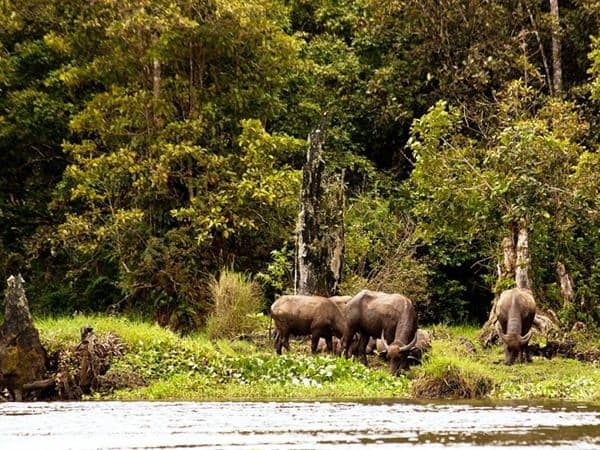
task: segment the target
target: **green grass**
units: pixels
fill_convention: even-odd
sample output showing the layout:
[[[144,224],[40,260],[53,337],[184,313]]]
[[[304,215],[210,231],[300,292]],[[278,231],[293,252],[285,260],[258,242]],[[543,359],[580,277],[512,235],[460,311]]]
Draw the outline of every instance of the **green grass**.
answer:
[[[480,347],[476,339],[479,329],[472,327],[435,326],[431,328],[434,338],[431,351],[425,357],[422,365],[399,377],[389,375],[386,364],[375,357],[370,358],[370,369],[353,361],[327,355],[310,356],[307,342],[293,342],[291,354],[276,356],[269,343],[255,344],[245,341],[220,340],[212,343],[203,334],[181,337],[157,325],[121,317],[75,317],[36,320],[43,342],[50,351],[78,343],[80,327],[90,325],[100,334],[112,331],[125,341],[129,349],[124,359],[115,363],[110,371],[118,378],[129,379],[129,373],[145,381],[145,386],[125,388],[112,392],[96,393],[92,398],[134,400],[173,400],[356,399],[379,398],[489,398],[495,400],[526,399],[557,399],[600,402],[600,365],[559,358],[548,360],[536,357],[531,364],[504,366],[501,345],[487,350]]]
[[[586,401],[600,401],[600,364],[579,361],[558,357],[551,360],[535,356],[532,363],[507,366],[502,363],[504,359],[502,346],[498,345],[490,349],[483,349],[476,340],[479,329],[472,327],[447,327],[439,326],[434,328],[434,335],[442,338],[434,340],[432,350],[422,367],[416,371],[428,373],[433,377],[438,376],[444,367],[458,367],[471,384],[482,378],[489,378],[492,384],[487,395],[491,398],[501,400],[524,399],[556,399]],[[469,340],[476,347],[474,352],[467,349],[461,337]]]

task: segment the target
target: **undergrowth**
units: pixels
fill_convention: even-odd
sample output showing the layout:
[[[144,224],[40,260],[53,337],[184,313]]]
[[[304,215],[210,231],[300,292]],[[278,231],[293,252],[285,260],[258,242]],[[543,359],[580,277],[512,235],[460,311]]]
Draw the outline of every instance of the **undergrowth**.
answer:
[[[548,360],[536,357],[531,364],[504,366],[501,345],[485,350],[476,341],[477,327],[432,326],[433,343],[421,366],[417,366],[399,377],[392,377],[388,372],[387,365],[376,356],[370,357],[370,369],[354,361],[328,355],[311,355],[307,353],[308,343],[294,341],[291,352],[277,357],[269,343],[222,340],[212,342],[203,334],[181,337],[157,325],[119,317],[75,317],[36,321],[44,344],[49,351],[79,342],[79,328],[90,324],[99,335],[112,330],[126,342],[128,351],[124,358],[114,363],[108,374],[121,389],[95,393],[93,399],[165,400],[222,399],[279,399],[440,398],[556,399],[600,401],[600,366],[596,363],[587,363],[559,358]]]

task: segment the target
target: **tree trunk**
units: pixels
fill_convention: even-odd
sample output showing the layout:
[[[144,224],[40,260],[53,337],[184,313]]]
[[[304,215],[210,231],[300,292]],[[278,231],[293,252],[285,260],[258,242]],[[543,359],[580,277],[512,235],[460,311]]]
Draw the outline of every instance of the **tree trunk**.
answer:
[[[479,338],[484,346],[488,346],[494,344],[497,340],[495,307],[498,299],[503,290],[507,288],[507,280],[514,280],[517,287],[531,289],[531,282],[529,277],[530,269],[530,261],[528,243],[528,233],[526,222],[521,220],[518,227],[515,225],[510,226],[510,236],[506,236],[502,241],[503,260],[497,265],[498,279],[495,291],[495,296],[491,306],[490,314],[480,333]]]
[[[510,236],[503,237],[501,245],[503,256],[502,261],[497,264],[497,272],[498,278],[495,289],[495,294],[492,303],[488,319],[483,326],[479,336],[480,340],[484,346],[489,346],[495,343],[498,337],[496,331],[495,324],[497,320],[495,309],[497,301],[501,293],[505,289],[506,280],[514,279],[516,262],[515,242],[516,238],[516,226],[510,226]]]
[[[325,181],[324,166],[321,156],[322,148],[325,138],[325,121],[328,113],[324,113],[318,127],[310,133],[307,161],[303,168],[303,180],[300,209],[298,220],[295,271],[295,290],[296,294],[330,296],[338,294],[342,274],[344,254],[344,213],[345,193],[343,172],[339,182]]]
[[[532,284],[530,278],[530,259],[528,243],[528,233],[526,221],[521,221],[519,225],[519,229],[516,250],[516,257],[515,280],[517,287],[532,290]]]
[[[153,95],[156,99],[160,97],[161,81],[161,64],[159,59],[155,58],[153,61],[153,71],[152,75],[153,81]]]
[[[330,205],[328,218],[329,226],[327,227],[329,230],[327,242],[327,249],[329,264],[329,278],[328,282],[329,290],[329,295],[337,295],[339,292],[339,288],[342,276],[345,246],[344,225],[345,197],[345,190],[344,179],[345,171],[343,171],[338,183],[333,193],[330,197],[332,201]]]
[[[323,193],[322,178],[324,166],[321,156],[323,144],[325,140],[325,124],[327,111],[322,116],[319,126],[310,133],[307,160],[303,168],[303,178],[300,209],[298,221],[297,236],[296,285],[294,291],[298,294],[312,295],[317,294],[327,295],[319,277],[323,268],[327,266],[322,250],[320,214],[320,206]]]
[[[563,299],[563,306],[566,307],[573,303],[574,295],[573,283],[571,278],[567,272],[565,267],[562,262],[558,262],[556,266],[556,270],[558,278],[559,278],[561,295]]]
[[[552,55],[553,77],[553,87],[554,95],[559,95],[562,91],[562,77],[561,54],[560,21],[558,0],[550,0],[551,24]]]
[[[479,335],[479,339],[483,346],[488,346],[493,345],[498,339],[496,328],[497,317],[495,313],[495,306],[500,294],[504,290],[503,281],[514,277],[516,287],[528,289],[532,290],[532,285],[530,277],[531,270],[528,242],[528,231],[526,222],[521,220],[518,227],[511,227],[512,238],[506,237],[502,240],[503,256],[503,261],[497,265],[499,281],[497,285],[497,290],[488,319],[483,326]],[[550,331],[558,330],[558,320],[555,313],[551,310],[543,311],[538,308],[533,325],[543,334],[547,336]],[[516,250],[515,252],[514,241],[515,234],[517,234]]]
[[[47,353],[40,343],[39,334],[33,323],[23,285],[23,278],[19,275],[8,277],[5,310],[5,321],[0,327],[0,391],[7,389],[12,398],[17,401],[25,400],[24,393],[30,398],[36,394],[30,389],[37,382],[46,378]]]
[[[501,281],[513,278],[515,273],[516,259],[516,255],[514,246],[515,236],[514,237],[515,232],[513,228],[512,232],[512,236],[503,238],[502,243],[503,259],[501,264],[498,264],[497,271],[498,269],[498,279]]]
[[[549,89],[550,95],[553,95],[553,84],[551,79],[549,67],[544,48],[537,26],[536,22],[532,13],[526,1],[525,0],[524,4],[530,20],[530,22],[533,28],[533,32],[536,38],[538,45],[544,68],[546,80]]]

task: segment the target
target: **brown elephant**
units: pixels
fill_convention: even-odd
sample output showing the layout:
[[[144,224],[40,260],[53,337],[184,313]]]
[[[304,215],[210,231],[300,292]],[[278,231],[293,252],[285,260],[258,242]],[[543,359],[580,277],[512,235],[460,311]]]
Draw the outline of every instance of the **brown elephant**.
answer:
[[[498,318],[496,324],[498,334],[504,344],[505,364],[510,365],[518,360],[521,362],[531,361],[528,351],[528,343],[532,332],[531,327],[534,321],[536,312],[536,304],[531,291],[527,289],[517,288],[503,291],[495,306],[495,312]]]
[[[302,336],[311,335],[311,351],[316,354],[319,340],[321,337],[325,339],[328,351],[333,353],[333,337],[341,338],[345,332],[345,319],[343,313],[333,300],[326,297],[299,295],[284,295],[274,302],[271,308],[271,316],[275,324],[276,329],[275,348],[279,355],[284,347],[289,351],[289,335]]]
[[[347,329],[343,339],[346,358],[350,356],[353,338],[355,333],[359,333],[359,340],[356,350],[356,354],[362,363],[368,365],[365,352],[369,338],[382,338],[386,343],[386,348],[392,374],[397,374],[399,370],[408,368],[408,354],[415,346],[417,339],[417,318],[415,310],[410,299],[401,295],[363,290],[347,303],[345,311]]]

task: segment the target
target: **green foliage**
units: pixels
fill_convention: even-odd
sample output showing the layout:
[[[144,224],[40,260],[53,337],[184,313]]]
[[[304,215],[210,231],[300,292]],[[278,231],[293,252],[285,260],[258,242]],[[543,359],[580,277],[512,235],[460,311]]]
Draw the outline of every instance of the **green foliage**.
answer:
[[[553,100],[547,70],[553,20],[543,2],[505,3],[450,1],[217,0],[67,1],[9,0],[0,5],[0,242],[0,278],[20,270],[30,282],[32,309],[47,312],[137,310],[173,328],[194,330],[207,314],[209,303],[201,281],[224,265],[259,276],[269,299],[290,289],[293,232],[297,213],[298,191],[307,135],[326,109],[330,118],[324,157],[327,168],[338,175],[344,168],[348,187],[347,250],[344,288],[348,293],[365,286],[405,292],[424,306],[428,320],[470,320],[481,318],[489,303],[501,238],[517,220],[529,221],[535,288],[549,306],[558,304],[552,290],[555,262],[562,261],[575,282],[577,301],[565,316],[593,321],[600,317],[598,156],[600,80],[600,42],[589,34],[600,27],[600,10],[595,0],[560,3],[560,17],[564,92]]]
[[[595,233],[590,225],[596,218],[581,211],[581,199],[573,188],[580,176],[574,168],[589,158],[579,142],[588,129],[572,103],[549,99],[532,115],[526,106],[531,93],[526,87],[515,84],[507,91],[499,109],[506,117],[506,122],[490,140],[479,143],[465,137],[459,128],[456,110],[448,109],[444,103],[439,103],[414,124],[411,145],[416,158],[416,165],[410,180],[415,200],[414,211],[418,219],[417,233],[431,246],[433,258],[443,264],[454,264],[473,259],[489,258],[492,263],[498,253],[498,244],[513,224],[523,220],[531,227],[530,245],[536,286],[555,281],[554,268],[556,261],[571,261],[571,255],[578,252],[575,242],[582,233],[587,241]],[[569,267],[576,270],[573,262]]]
[[[346,278],[342,286],[343,293],[351,296],[366,287],[376,290],[400,293],[409,297],[418,305],[425,305],[429,299],[427,270],[424,264],[416,258],[415,243],[413,235],[414,225],[406,215],[394,209],[392,201],[384,198],[376,190],[358,195],[349,205],[345,217],[345,229],[346,249],[345,262]]]
[[[293,246],[288,243],[279,250],[273,250],[271,253],[271,261],[263,272],[259,272],[256,276],[256,280],[261,283],[265,291],[265,295],[267,299],[273,299],[284,294],[290,293],[290,289],[294,284],[294,260],[295,252]]]
[[[208,318],[206,328],[207,334],[210,339],[233,338],[256,331],[265,322],[260,318],[265,318],[260,313],[264,306],[263,294],[257,282],[252,280],[247,276],[234,272],[228,269],[221,269],[218,280],[214,278],[209,281],[208,288],[212,302],[212,306]]]

